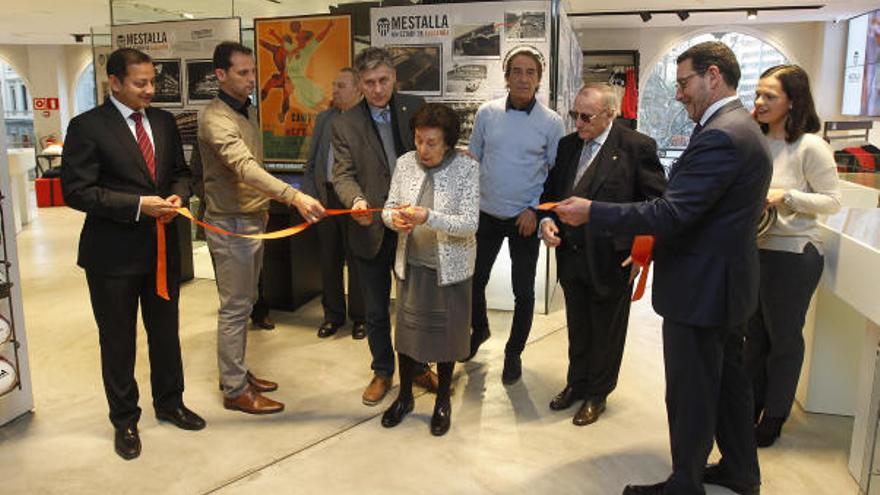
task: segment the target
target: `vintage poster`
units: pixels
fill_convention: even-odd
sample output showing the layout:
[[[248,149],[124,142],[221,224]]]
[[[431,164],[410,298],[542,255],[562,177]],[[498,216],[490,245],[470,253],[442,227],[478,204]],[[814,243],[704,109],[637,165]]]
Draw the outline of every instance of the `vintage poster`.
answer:
[[[317,114],[329,107],[332,96],[332,83],[339,70],[352,64],[352,34],[350,17],[346,15],[323,15],[262,19],[254,19],[255,47],[257,59],[257,87],[261,129],[263,137],[264,161],[269,170],[283,170],[285,163],[303,163],[307,160],[309,144]]]

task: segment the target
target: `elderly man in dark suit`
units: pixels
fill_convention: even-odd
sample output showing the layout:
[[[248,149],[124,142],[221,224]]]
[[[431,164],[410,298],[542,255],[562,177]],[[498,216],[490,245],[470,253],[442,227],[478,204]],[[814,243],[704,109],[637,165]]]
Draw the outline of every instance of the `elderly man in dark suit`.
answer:
[[[772,159],[760,129],[735,95],[741,69],[732,51],[721,42],[707,42],[692,46],[678,57],[676,95],[697,125],[687,148],[670,171],[666,192],[661,198],[645,203],[615,204],[570,197],[555,209],[562,222],[577,226],[589,220],[593,228],[623,234],[656,234],[653,308],[662,316],[667,410],[671,441],[672,475],[660,484],[625,487],[624,494],[704,494],[703,483],[723,485],[740,494],[759,494],[760,478],[753,424],[753,402],[750,383],[742,364],[745,323],[757,306],[759,268],[755,234],[772,174]],[[718,465],[705,466],[715,438],[722,456]]]
[[[110,419],[115,428],[115,450],[127,461],[140,455],[141,447],[137,426],[140,415],[138,387],[134,377],[137,313],[140,306],[149,345],[153,405],[158,419],[171,422],[182,429],[197,430],[204,428],[205,421],[183,405],[184,381],[178,331],[178,307],[180,264],[175,228],[166,229],[168,301],[157,294],[157,218],[166,223],[172,219],[189,194],[189,177],[175,120],[170,113],[149,107],[155,89],[155,70],[149,56],[134,49],[118,49],[109,56],[107,65],[111,94],[104,104],[73,119],[69,127],[63,156],[62,181],[64,195],[67,205],[87,213],[80,238],[78,264],[85,269],[94,313],[99,331],[103,382],[110,409]]]
[[[564,291],[569,342],[569,366],[566,386],[550,403],[550,409],[565,410],[578,400],[584,401],[572,420],[575,425],[581,426],[594,423],[605,409],[606,398],[616,387],[625,342],[630,305],[631,282],[630,269],[625,266],[632,244],[632,235],[614,235],[586,224],[578,227],[560,226],[552,213],[541,220],[541,235],[546,245],[556,248],[559,278]],[[619,108],[619,101],[613,88],[607,84],[592,84],[583,87],[577,95],[571,115],[575,121],[577,131],[560,139],[556,161],[545,185],[542,202],[557,201],[573,196],[614,203],[646,201],[662,195],[666,180],[653,139],[613,122]]]
[[[343,280],[344,264],[348,264],[348,282],[349,289],[348,314],[352,321],[352,338],[363,339],[366,335],[364,306],[357,269],[352,257],[347,234],[348,224],[351,220],[346,216],[331,216],[316,225],[320,246],[319,258],[323,285],[322,301],[324,320],[318,330],[318,337],[325,338],[334,335],[346,320],[345,286]],[[334,79],[331,107],[318,114],[310,146],[303,187],[310,195],[319,199],[327,208],[336,209],[346,208],[339,199],[331,182],[334,159],[331,143],[333,120],[340,114],[356,105],[362,97],[354,69],[344,67]]]
[[[332,124],[334,157],[333,186],[342,204],[355,210],[382,207],[387,199],[392,174],[398,157],[414,149],[413,132],[409,124],[411,118],[424,103],[424,98],[395,92],[396,74],[391,55],[383,48],[371,47],[357,55],[354,66],[364,98],[362,102],[337,117]],[[390,388],[395,367],[391,338],[390,305],[391,274],[396,248],[397,234],[389,229],[372,213],[353,214],[354,222],[349,223],[349,237],[359,273],[366,309],[366,326],[374,376],[363,394],[363,403],[373,406],[379,403]],[[437,376],[428,367],[413,380],[415,384],[437,391]]]

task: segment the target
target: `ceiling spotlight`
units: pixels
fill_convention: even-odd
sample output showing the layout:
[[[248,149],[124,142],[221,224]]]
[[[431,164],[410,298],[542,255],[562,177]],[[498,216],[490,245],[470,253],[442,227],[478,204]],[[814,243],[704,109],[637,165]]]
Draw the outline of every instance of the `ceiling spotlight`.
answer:
[[[652,19],[652,15],[651,13],[646,11],[643,11],[639,13],[639,15],[643,22],[647,23],[648,22]]]
[[[191,13],[187,12],[183,12],[180,14],[182,18],[187,19],[194,19],[195,17],[195,15]]]
[[[687,10],[681,10],[676,12],[677,15],[681,21],[684,21],[689,18],[690,14]]]
[[[747,19],[750,20],[755,20],[757,17],[758,13],[757,9],[748,9],[747,12]]]

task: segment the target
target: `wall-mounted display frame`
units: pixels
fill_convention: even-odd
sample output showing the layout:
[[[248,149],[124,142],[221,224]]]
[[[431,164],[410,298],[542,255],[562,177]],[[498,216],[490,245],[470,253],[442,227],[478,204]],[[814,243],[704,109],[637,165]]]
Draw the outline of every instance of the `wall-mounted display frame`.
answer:
[[[332,83],[339,71],[352,64],[352,27],[350,14],[339,15],[318,15],[254,19],[254,30],[257,66],[257,84],[260,125],[263,141],[264,163],[267,169],[276,172],[303,171],[317,114],[329,107],[332,96]]]

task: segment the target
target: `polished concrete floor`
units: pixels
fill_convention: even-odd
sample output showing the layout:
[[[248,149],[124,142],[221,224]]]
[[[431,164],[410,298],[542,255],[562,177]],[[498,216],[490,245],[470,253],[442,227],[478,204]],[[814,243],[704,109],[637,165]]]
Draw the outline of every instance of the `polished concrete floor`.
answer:
[[[278,330],[250,332],[247,362],[256,374],[279,381],[282,388],[271,396],[287,404],[284,413],[262,418],[224,410],[217,386],[215,319],[218,302],[214,282],[202,278],[186,284],[182,292],[180,332],[186,377],[186,404],[206,417],[208,428],[190,433],[156,421],[151,411],[146,344],[141,333],[137,369],[144,411],[140,424],[143,452],[137,460],[126,462],[115,455],[100,375],[97,338],[82,271],[74,265],[81,214],[66,208],[40,209],[39,218],[18,236],[35,403],[34,412],[0,428],[0,494],[244,493],[377,494],[416,492],[430,494],[618,494],[627,482],[651,482],[663,479],[670,470],[665,412],[659,319],[646,299],[634,305],[619,385],[600,421],[588,427],[576,427],[570,422],[574,411],[553,412],[546,405],[564,384],[567,340],[560,293],[550,315],[536,315],[531,338],[523,356],[524,380],[507,388],[499,381],[510,313],[495,312],[490,316],[494,335],[471,363],[456,369],[452,430],[439,439],[427,431],[434,396],[420,395],[415,410],[401,425],[388,431],[380,426],[379,415],[392,401],[395,390],[379,407],[365,407],[359,398],[370,377],[367,342],[351,340],[348,327],[333,339],[321,340],[314,335],[322,317],[317,299],[294,313],[274,313]],[[764,494],[856,494],[858,490],[846,467],[852,419],[808,414],[797,409],[776,446],[760,451]],[[706,487],[709,494],[730,493],[718,487]]]

